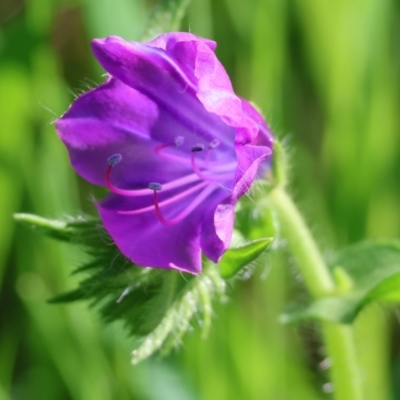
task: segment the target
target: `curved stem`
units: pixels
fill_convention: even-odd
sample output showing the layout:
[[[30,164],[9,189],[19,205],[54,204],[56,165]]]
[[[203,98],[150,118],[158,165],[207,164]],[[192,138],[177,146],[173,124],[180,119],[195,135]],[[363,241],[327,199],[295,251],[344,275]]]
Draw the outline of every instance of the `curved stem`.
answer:
[[[315,299],[335,293],[335,283],[311,234],[303,218],[292,200],[281,186],[277,186],[270,194],[271,201],[280,225],[281,236],[287,240],[288,248],[296,260],[299,268],[304,278],[305,284]],[[323,331],[327,354],[332,362],[331,377],[334,389],[334,400],[363,400],[362,389],[356,353],[352,326],[334,323],[323,322]]]
[[[302,273],[307,286],[313,296],[317,298],[331,293],[335,291],[335,284],[319,250],[303,218],[295,205],[284,189],[277,187],[271,193],[271,198],[273,203],[273,207],[277,215],[280,226],[282,237],[286,239],[290,250],[297,262]]]

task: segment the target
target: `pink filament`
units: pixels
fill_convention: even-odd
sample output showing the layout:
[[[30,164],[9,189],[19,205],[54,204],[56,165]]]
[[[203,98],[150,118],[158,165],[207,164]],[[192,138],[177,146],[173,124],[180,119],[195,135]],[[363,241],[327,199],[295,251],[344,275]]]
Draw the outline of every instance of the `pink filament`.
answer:
[[[209,195],[216,187],[216,185],[207,185],[207,186],[180,214],[174,218],[170,220],[165,219],[161,212],[160,208],[160,204],[162,204],[158,202],[158,196],[157,191],[154,191],[154,206],[156,213],[157,217],[161,223],[167,226],[171,226],[176,224],[183,220],[186,216],[190,214],[202,201],[206,199]]]
[[[157,145],[154,149],[154,151],[158,154],[160,154],[161,150],[165,149],[163,148],[173,147],[174,145],[174,144],[170,142],[168,143]]]
[[[110,165],[107,168],[105,175],[105,183],[107,187],[111,192],[125,196],[142,196],[147,195],[149,194],[148,189],[134,190],[129,190],[121,189],[113,185],[110,180],[110,174],[113,167],[114,166]]]
[[[189,165],[190,161],[186,158],[182,157],[178,155],[168,153],[163,151],[165,149],[171,147],[176,147],[174,143],[167,143],[165,144],[161,144],[155,147],[154,150],[157,154],[163,157],[168,159],[173,160],[182,164],[186,164]]]
[[[167,143],[156,146],[154,150],[157,154],[181,163],[191,164],[194,173],[175,180],[162,185],[162,190],[165,191],[178,188],[192,183],[197,182],[193,187],[187,189],[176,195],[159,202],[157,191],[153,189],[153,195],[154,205],[135,210],[123,211],[117,211],[118,214],[127,215],[135,215],[155,210],[158,220],[163,224],[167,226],[175,225],[184,219],[188,215],[203,201],[208,197],[210,193],[219,186],[216,184],[210,184],[210,182],[222,182],[233,178],[232,174],[237,166],[236,162],[224,163],[221,162],[209,163],[209,152],[207,152],[206,161],[195,159],[195,152],[192,152],[190,160],[173,154],[166,153],[162,150],[169,147],[177,146],[173,143]],[[161,206],[165,206],[173,203],[198,191],[202,190],[192,202],[179,214],[176,217],[169,220],[165,219],[161,211]],[[113,165],[109,165],[105,174],[105,183],[108,189],[112,192],[119,195],[133,197],[150,195],[150,188],[134,190],[122,189],[113,185],[110,179],[110,176]],[[202,173],[198,165],[198,161],[203,167],[204,163],[207,168],[212,164],[214,176]]]
[[[203,173],[199,168],[196,162],[195,157],[195,153],[197,152],[192,152],[191,157],[191,165],[193,170],[197,176],[201,179],[205,181],[212,182],[220,182],[223,180],[223,176],[219,175],[213,176],[203,174]]]
[[[143,189],[132,190],[126,189],[121,189],[113,185],[110,180],[110,175],[112,167],[113,166],[109,165],[106,171],[105,178],[105,183],[108,189],[113,193],[121,195],[130,197],[143,196],[149,195],[149,188]],[[194,182],[198,181],[198,176],[195,174],[191,174],[162,185],[164,191],[176,188]]]
[[[203,188],[209,184],[207,182],[203,182],[201,183],[196,185],[174,196],[162,201],[157,204],[160,206],[162,206],[170,204],[183,198]],[[140,209],[125,211],[120,211],[116,212],[119,214],[128,215],[135,215],[143,213],[154,210],[156,206],[152,204],[152,206],[145,207]]]

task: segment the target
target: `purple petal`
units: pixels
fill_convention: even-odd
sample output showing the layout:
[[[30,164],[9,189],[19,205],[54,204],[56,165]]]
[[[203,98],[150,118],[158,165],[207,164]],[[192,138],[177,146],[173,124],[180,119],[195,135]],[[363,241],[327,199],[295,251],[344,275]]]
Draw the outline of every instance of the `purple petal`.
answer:
[[[93,53],[106,71],[119,80],[149,97],[167,112],[172,115],[205,140],[209,142],[216,138],[222,143],[231,146],[235,132],[218,116],[210,113],[196,96],[197,87],[195,75],[190,66],[198,61],[192,57],[197,54],[200,47],[208,50],[216,58],[209,45],[201,42],[179,42],[175,44],[178,48],[170,48],[168,53],[163,49],[152,47],[146,44],[128,42],[116,37],[110,37],[106,39],[97,39],[92,42]],[[178,61],[170,56],[180,52],[181,57]]]
[[[210,49],[214,51],[216,47],[216,42],[211,40],[199,37],[191,33],[185,32],[170,32],[161,35],[151,41],[146,43],[149,46],[161,48],[168,51],[172,48],[174,48],[177,43],[188,42],[196,43],[198,42],[206,44]]]
[[[201,247],[206,257],[216,263],[218,263],[222,255],[228,248],[230,244],[233,230],[234,220],[234,210],[235,204],[230,197],[228,197],[214,208],[213,212],[210,211],[204,215],[202,222],[201,241]]]
[[[236,202],[241,196],[247,193],[256,178],[260,178],[259,174],[260,168],[265,162],[268,162],[272,154],[272,150],[268,147],[264,146],[248,145],[244,146],[236,146],[238,165],[236,172],[234,187],[232,194],[232,200]]]
[[[105,39],[96,39],[92,41],[92,50],[98,60],[105,69],[112,75],[126,84],[138,90],[152,98],[163,98],[159,91],[163,92],[182,93],[186,91],[196,91],[196,82],[194,82],[193,77],[189,77],[183,72],[179,63],[169,56],[165,50],[142,43],[134,42],[128,42],[116,36],[111,36]]]
[[[155,181],[165,183],[176,179],[186,174],[192,173],[190,165],[190,141],[195,142],[199,139],[185,126],[163,110],[159,110],[153,102],[135,90],[112,78],[104,84],[78,98],[64,116],[56,122],[57,132],[68,148],[72,164],[77,172],[88,181],[98,185],[104,185],[104,175],[108,166],[107,159],[114,154],[122,154],[122,161],[114,167],[111,175],[113,183],[117,186],[128,188],[136,188],[147,187],[148,182]],[[170,142],[174,143],[174,138],[180,135],[184,136],[187,143],[180,148],[182,154],[182,159],[187,158],[187,164],[176,163],[157,154],[154,150],[157,145]],[[225,160],[230,153],[230,160],[235,157],[232,151],[224,152]]]
[[[141,136],[148,139],[151,127],[158,116],[158,108],[152,101],[140,93],[114,79],[109,79],[107,82],[80,96],[60,119],[55,122],[60,138],[71,146],[82,150],[112,143],[116,140],[122,140],[128,135]],[[90,124],[97,124],[96,129],[90,130],[84,133],[75,131],[75,121]],[[112,133],[107,127],[113,127]]]
[[[209,211],[204,217],[202,223],[201,247],[206,256],[214,262],[218,262],[223,254],[230,245],[233,229],[234,219],[234,210],[237,200],[243,195],[248,192],[252,184],[256,178],[260,167],[270,157],[272,152],[268,147],[248,145],[244,146],[236,145],[238,165],[233,189],[230,195],[224,198],[215,208],[213,212]]]
[[[259,128],[259,131],[256,138],[252,143],[253,144],[264,146],[273,147],[274,138],[271,131],[270,127],[266,123],[263,117],[253,105],[249,102],[243,99],[241,99],[244,112],[251,118],[256,122]]]
[[[257,123],[244,112],[241,99],[233,92],[232,86],[228,76],[224,68],[215,55],[208,47],[200,44],[197,49],[197,58],[196,62],[195,75],[198,81],[198,87],[197,96],[207,110],[208,111],[219,116],[227,125],[236,128],[235,142],[242,144],[252,143],[257,135],[259,128]]]
[[[116,211],[127,210],[135,210],[152,205],[152,196],[144,198],[127,198],[111,195],[101,203],[98,207],[104,226],[114,240],[121,252],[133,262],[139,265],[159,268],[176,269],[196,274],[200,272],[201,266],[200,233],[203,210],[202,206],[186,218],[182,222],[172,226],[166,226],[160,223],[154,210],[136,215],[121,215]],[[165,218],[172,218],[181,212],[187,203],[193,200],[193,196],[184,202],[176,202],[170,205],[162,207],[162,211]]]
[[[153,102],[138,92],[115,80],[111,79],[102,85],[84,94],[75,101],[70,108],[56,123],[56,128],[59,136],[67,146],[73,166],[80,175],[92,183],[100,185],[104,185],[104,176],[107,166],[107,158],[116,153],[121,153],[125,160],[129,160],[129,155],[132,151],[131,147],[138,142],[147,148],[151,145],[150,130],[158,116],[158,109]],[[148,154],[149,158],[153,154]]]

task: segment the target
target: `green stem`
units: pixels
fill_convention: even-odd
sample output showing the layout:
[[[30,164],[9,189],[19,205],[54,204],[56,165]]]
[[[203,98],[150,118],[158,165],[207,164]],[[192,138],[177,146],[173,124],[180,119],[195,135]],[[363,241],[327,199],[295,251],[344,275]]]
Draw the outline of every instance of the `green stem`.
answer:
[[[319,298],[335,293],[336,285],[312,236],[303,218],[292,200],[281,186],[279,186],[272,190],[270,198],[280,224],[281,236],[286,239],[288,247],[295,259],[307,286],[314,298]],[[362,389],[354,343],[353,330],[351,326],[325,322],[323,326],[323,330],[327,354],[332,363],[331,376],[334,389],[334,399],[339,400],[363,400]]]
[[[344,325],[328,322],[323,322],[323,329],[324,337],[327,352],[332,364],[331,371],[331,379],[333,383],[334,397],[337,400],[362,400],[364,399],[359,367],[355,348],[354,331],[352,325]]]
[[[312,295],[317,298],[324,296],[335,291],[335,284],[328,269],[312,236],[301,215],[292,200],[282,188],[278,187],[271,192],[271,196],[276,213],[280,224],[281,236],[286,239],[290,250],[296,260],[303,275],[306,284]]]

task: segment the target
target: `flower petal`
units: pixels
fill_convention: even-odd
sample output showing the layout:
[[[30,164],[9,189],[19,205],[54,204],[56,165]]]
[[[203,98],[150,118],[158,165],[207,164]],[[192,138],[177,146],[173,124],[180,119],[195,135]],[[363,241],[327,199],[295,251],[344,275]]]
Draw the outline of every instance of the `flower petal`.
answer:
[[[111,195],[97,206],[106,229],[114,240],[121,252],[133,262],[139,265],[159,268],[174,269],[196,274],[201,271],[201,261],[200,238],[201,220],[203,212],[202,206],[179,223],[171,226],[165,226],[158,220],[154,210],[135,215],[121,215],[116,211],[127,210],[135,210],[152,204],[152,198],[131,198]],[[167,218],[172,218],[181,212],[186,203],[176,202],[162,208],[163,215]]]
[[[231,197],[227,197],[221,203],[205,214],[202,221],[201,240],[201,247],[206,257],[216,263],[218,263],[222,255],[229,247],[232,235],[234,222],[234,211],[235,203],[233,202]]]
[[[173,48],[169,48],[168,52],[160,48],[156,48],[147,44],[127,42],[120,38],[111,36],[105,39],[97,39],[92,42],[92,46],[94,54],[105,70],[117,79],[146,95],[191,130],[208,142],[217,139],[222,143],[231,146],[234,139],[234,132],[219,116],[210,113],[196,96],[197,84],[193,72],[187,69],[194,62],[193,55],[197,53],[197,47],[202,46],[210,51],[215,56],[210,49],[209,45],[201,42],[179,42],[175,44],[179,49],[181,55],[186,54],[186,56],[178,60],[170,56],[175,54]]]
[[[69,109],[55,124],[60,137],[64,142],[75,148],[84,149],[96,147],[100,145],[108,145],[117,140],[124,139],[128,134],[148,138],[151,128],[158,116],[158,109],[155,103],[137,91],[114,79],[109,79],[107,82],[85,93],[75,100]],[[78,120],[99,124],[95,129],[84,134],[75,131],[74,123]],[[115,129],[112,132],[107,128],[111,126]]]
[[[249,102],[243,99],[241,99],[244,112],[258,124],[259,130],[256,138],[251,144],[259,145],[263,146],[267,146],[271,149],[273,146],[274,138],[271,131],[270,127],[266,124],[265,120],[258,110]]]
[[[138,92],[116,80],[112,79],[79,97],[70,108],[56,123],[57,133],[66,145],[70,155],[71,162],[78,173],[90,182],[100,185],[104,185],[104,174],[107,167],[107,158],[113,154],[120,153],[127,156],[130,152],[129,143],[141,142],[148,143],[150,139],[150,130],[158,116],[157,106],[150,100]]]
[[[197,96],[204,106],[209,112],[219,116],[227,125],[235,128],[235,142],[242,144],[252,143],[257,135],[259,130],[258,124],[243,110],[242,101],[234,92],[229,78],[224,68],[213,52],[209,47],[199,43],[197,46],[197,55],[195,69],[195,73],[198,83]]]
[[[256,178],[260,167],[271,155],[271,151],[268,147],[248,145],[244,146],[238,145],[236,147],[238,166],[236,172],[234,187],[231,194],[223,199],[214,209],[205,214],[202,224],[201,246],[203,251],[208,258],[215,262],[219,262],[220,258],[230,245],[233,230],[234,220],[234,210],[237,200],[248,191]]]
[[[191,33],[185,32],[169,32],[159,36],[153,40],[146,43],[149,46],[161,48],[165,50],[169,51],[174,48],[177,43],[189,42],[196,43],[198,42],[203,43],[209,47],[210,49],[214,51],[216,47],[216,42],[208,39],[199,37]]]
[[[269,161],[272,155],[272,149],[266,146],[250,145],[244,146],[236,146],[236,150],[238,166],[236,172],[234,188],[231,196],[235,202],[243,195],[248,192],[255,179],[260,177],[259,174],[261,166]]]
[[[122,155],[122,161],[114,167],[111,175],[113,183],[117,186],[128,188],[140,188],[152,181],[163,183],[169,182],[192,172],[190,166],[190,143],[182,145],[182,159],[187,158],[187,163],[178,163],[164,158],[153,151],[157,145],[174,141],[175,136],[181,135],[193,141],[197,140],[191,131],[163,110],[159,110],[157,106],[149,99],[135,90],[115,79],[111,79],[97,88],[86,93],[77,99],[70,108],[56,123],[57,132],[68,148],[72,164],[77,172],[88,181],[98,185],[104,185],[104,175],[108,166],[107,159],[112,155],[118,153]]]

